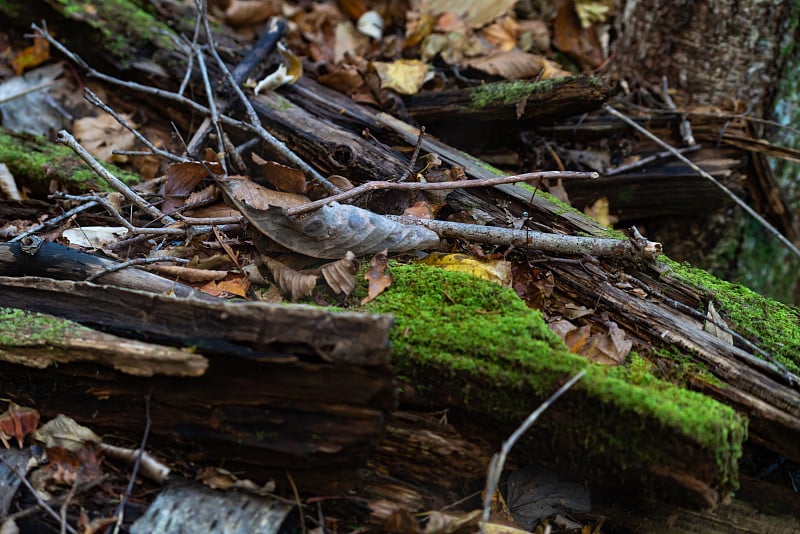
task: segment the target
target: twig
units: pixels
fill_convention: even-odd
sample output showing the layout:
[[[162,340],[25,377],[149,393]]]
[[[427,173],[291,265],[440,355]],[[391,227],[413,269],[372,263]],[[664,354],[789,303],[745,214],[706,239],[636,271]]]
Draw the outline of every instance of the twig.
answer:
[[[234,69],[232,75],[237,85],[243,83],[251,73],[275,47],[285,31],[286,22],[276,17],[272,17],[269,21],[267,28],[256,43]],[[189,153],[195,153],[200,147],[210,129],[211,122],[207,116],[188,143]],[[198,9],[198,15],[196,19],[196,33],[202,26],[202,10]],[[230,103],[223,101],[218,105],[221,112],[225,112]],[[192,43],[197,44],[197,33]]]
[[[29,94],[46,89],[51,86],[58,82],[56,81],[47,81],[31,87],[26,88],[17,93],[16,93],[0,98],[0,104],[4,104]]]
[[[286,475],[292,489],[295,499],[295,503],[298,508],[301,530],[302,534],[307,534],[307,530],[304,517],[303,505],[296,485],[291,475],[287,470]]]
[[[195,47],[195,52],[198,62],[198,67],[200,71],[206,93],[207,100],[210,111],[210,120],[216,130],[218,159],[224,173],[227,174],[227,169],[224,156],[225,151],[223,131],[220,124],[220,120],[215,98],[214,91],[211,86],[206,66],[203,52],[200,47]],[[205,17],[204,10],[200,15]]]
[[[286,145],[264,129],[251,103],[217,52],[208,18],[204,17],[203,21],[209,45],[209,52],[215,60],[229,83],[244,106],[250,123],[256,132],[272,149],[280,154],[289,162],[307,173],[330,194],[334,195],[340,193],[340,189],[325,178],[317,171],[291,150]]]
[[[489,520],[491,502],[497,488],[504,466],[507,455],[519,439],[527,432],[542,413],[548,408],[562,395],[584,376],[586,371],[582,370],[561,387],[535,410],[528,417],[503,444],[499,453],[495,454],[492,459],[487,474],[487,480],[484,498],[481,532],[485,532],[485,525]]]
[[[85,282],[93,282],[98,278],[104,275],[121,270],[128,267],[139,265],[144,265],[156,263],[169,262],[184,264],[188,264],[190,260],[184,258],[166,257],[154,257],[152,258],[137,258],[109,266],[104,269],[93,274],[85,279]]]
[[[209,108],[190,99],[180,94],[148,86],[134,82],[127,81],[107,75],[93,68],[79,56],[68,49],[55,39],[44,29],[39,28],[36,24],[32,24],[32,28],[42,37],[47,39],[49,43],[87,72],[88,75],[112,84],[136,91],[148,94],[186,106],[201,114],[208,116],[210,112]],[[254,127],[248,123],[220,114],[220,119],[223,123],[245,131],[255,131]]]
[[[424,138],[425,130],[425,125],[419,127],[419,133],[418,137],[413,154],[408,163],[407,170],[407,175],[410,176],[413,174],[413,170],[417,160],[422,144]]]
[[[179,95],[183,95],[190,80],[193,69],[194,53],[189,53],[188,57],[186,73],[182,81],[178,91]],[[191,45],[192,51],[198,42],[201,27],[202,27],[200,18],[198,17],[195,21],[195,26]]]
[[[110,474],[103,474],[93,480],[80,484],[75,494],[81,494],[105,482],[110,478]],[[30,516],[40,510],[39,505],[34,505],[14,513],[7,516],[4,520],[10,520],[15,521],[22,518]],[[52,497],[51,502],[54,504],[60,504],[65,500],[65,496],[61,495]]]
[[[640,168],[653,162],[673,155],[671,151],[663,151],[640,159],[636,162],[620,165],[619,166],[607,169],[603,174],[605,176],[612,176]],[[675,150],[683,154],[693,152],[698,150],[702,147],[699,145],[694,145]]]
[[[749,349],[761,355],[763,360],[749,354],[744,360],[755,367],[775,374],[784,378],[791,387],[800,383],[800,377],[792,373],[780,362],[771,355],[725,324],[718,322],[689,306],[669,297],[635,277],[622,272],[622,280],[632,283],[663,303],[702,321],[707,321],[733,337],[737,341]]]
[[[469,240],[488,244],[505,245],[533,249],[549,253],[582,255],[586,254],[597,257],[614,258],[652,259],[662,253],[662,243],[646,241],[641,245],[631,240],[566,235],[538,232],[529,230],[506,228],[424,219],[412,217],[386,215],[387,218],[406,224],[423,226],[432,230],[444,238]]]
[[[97,206],[98,202],[91,200],[68,211],[58,216],[48,220],[11,239],[9,242],[16,242],[21,240],[28,236],[36,233],[44,228],[56,225],[72,216],[87,210],[93,207]]]
[[[75,480],[73,483],[60,508],[60,534],[65,534],[67,525],[67,510],[70,503],[75,494],[80,480],[80,476],[76,476]],[[82,470],[79,467],[78,473],[80,474]]]
[[[44,501],[36,490],[27,479],[26,477],[21,474],[15,466],[10,463],[4,458],[0,456],[0,461],[8,467],[21,481],[32,494],[40,507],[53,518],[60,523],[61,519],[60,515],[46,502]],[[77,531],[72,527],[66,524],[66,530],[72,534],[77,534]]]
[[[156,220],[162,220],[168,224],[176,222],[172,217],[164,214],[133,191],[126,185],[107,170],[84,148],[82,147],[74,137],[65,130],[60,130],[57,134],[57,141],[68,146],[86,162],[92,169],[97,174],[108,182],[113,188],[119,192],[127,199]]]
[[[144,396],[145,404],[146,423],[139,449],[126,490],[119,503],[116,514],[117,518],[117,522],[114,531],[115,534],[119,533],[124,517],[124,511],[126,503],[132,492],[139,468],[144,450],[149,434],[152,422],[150,415],[150,393]]]
[[[712,176],[683,155],[679,151],[644,128],[631,119],[608,104],[604,104],[603,109],[612,115],[618,118],[645,136],[657,143],[671,153],[678,159],[704,178],[710,181],[719,188],[730,198],[783,243],[791,252],[800,257],[800,250],[789,240],[745,202]]]
[[[121,125],[133,134],[136,138],[150,149],[153,155],[155,155],[178,162],[184,162],[191,161],[187,158],[181,157],[164,150],[159,149],[154,145],[136,129],[125,119],[114,110],[106,104],[89,87],[84,87],[84,98],[89,102],[109,114]],[[133,151],[127,151],[128,154],[137,154]],[[124,151],[113,151],[116,153],[120,153]]]
[[[452,181],[448,182],[404,182],[376,181],[368,182],[341,193],[286,210],[287,216],[297,216],[320,208],[331,202],[337,202],[357,196],[369,191],[386,189],[397,190],[444,190],[474,187],[486,187],[503,184],[532,181],[550,178],[597,178],[599,174],[592,172],[555,171],[546,171],[509,176],[503,176],[481,179]]]
[[[141,449],[132,449],[111,445],[104,443],[99,444],[106,458],[113,458],[125,461],[131,463],[135,463],[137,457],[141,456],[141,462],[140,471],[141,475],[161,485],[165,484],[171,472],[170,468],[145,451],[141,453]]]

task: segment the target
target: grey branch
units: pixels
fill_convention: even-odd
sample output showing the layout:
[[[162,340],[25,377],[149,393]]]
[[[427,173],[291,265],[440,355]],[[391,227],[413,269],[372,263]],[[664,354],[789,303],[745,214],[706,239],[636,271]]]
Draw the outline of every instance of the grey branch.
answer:
[[[554,234],[523,230],[432,220],[402,216],[386,216],[403,224],[414,224],[423,226],[436,232],[441,238],[460,239],[488,244],[505,245],[513,245],[517,247],[535,249],[546,253],[582,255],[586,254],[597,257],[612,258],[651,259],[662,253],[661,243],[637,239],[625,240],[621,239],[588,237]]]

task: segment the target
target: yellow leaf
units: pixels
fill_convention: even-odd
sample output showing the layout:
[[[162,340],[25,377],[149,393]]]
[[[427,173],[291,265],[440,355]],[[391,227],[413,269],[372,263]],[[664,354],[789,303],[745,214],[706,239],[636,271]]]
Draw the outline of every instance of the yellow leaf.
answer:
[[[421,263],[442,268],[446,270],[464,272],[480,278],[498,283],[505,286],[510,286],[511,282],[511,270],[510,263],[503,260],[486,260],[464,254],[450,254],[432,253],[419,263]]]
[[[410,95],[416,94],[424,83],[428,68],[427,64],[418,60],[398,60],[391,63],[381,62],[373,62],[372,65],[375,69],[381,81],[381,88],[394,90],[401,94]]]

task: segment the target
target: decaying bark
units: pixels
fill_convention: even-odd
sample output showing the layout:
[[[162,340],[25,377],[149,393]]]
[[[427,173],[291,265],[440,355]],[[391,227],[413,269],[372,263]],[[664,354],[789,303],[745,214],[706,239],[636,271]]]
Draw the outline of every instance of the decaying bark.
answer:
[[[95,429],[137,437],[143,425],[142,397],[151,394],[154,445],[182,448],[192,459],[225,463],[258,479],[288,470],[305,489],[351,484],[384,427],[386,415],[394,409],[394,392],[386,342],[388,318],[342,315],[296,308],[204,303],[73,282],[56,282],[32,278],[0,279],[2,304],[52,313],[181,345],[194,345],[209,360],[209,370],[199,378],[156,377],[146,380],[81,362],[35,372],[15,364],[0,363],[6,395],[29,398],[44,415],[62,411],[91,423]],[[725,346],[680,312],[614,286],[622,271],[617,265],[593,262],[567,267],[555,260],[547,266],[559,280],[559,294],[607,313],[607,318],[628,327],[644,345],[667,344],[708,363],[718,379],[731,383],[728,388],[696,387],[731,404],[751,417],[751,429],[759,441],[796,459],[800,417],[797,391],[773,370],[742,363],[741,349]],[[644,480],[699,505],[716,505],[733,487],[711,451],[698,449],[694,437],[678,429],[662,428],[651,413],[619,413],[597,393],[578,392],[554,406],[549,425],[561,432],[548,449],[553,462],[569,463],[574,457],[595,460],[612,470],[629,460],[630,472],[612,472],[613,480],[639,484]],[[304,79],[293,87],[253,99],[263,123],[301,156],[324,173],[345,174],[354,181],[401,177],[408,173],[407,159],[387,145],[399,139],[413,146],[418,136],[417,130],[393,118],[355,105],[350,100]],[[424,393],[425,401],[451,407],[464,429],[494,428],[492,405],[470,406],[464,400],[468,394],[542,395],[515,382],[489,384],[454,369],[429,369],[421,354],[419,369],[441,372],[449,381]],[[500,186],[473,198],[488,203],[516,200],[507,207],[514,216],[528,210],[531,224],[557,232],[607,236],[607,228],[542,196],[514,186]],[[424,151],[436,153],[446,164],[464,166],[467,176],[485,178],[495,172],[442,142],[427,136],[421,144]],[[410,452],[419,440],[437,443],[436,437],[422,432],[404,438],[400,425],[385,438],[382,451],[390,450],[396,437]],[[617,439],[617,450],[587,449],[587,441],[576,438],[592,432],[594,427]],[[665,279],[657,287],[691,307],[701,303],[689,288]],[[655,285],[653,265],[627,265],[623,273],[647,285]],[[625,436],[633,424],[645,429],[642,450],[626,450]],[[422,482],[424,473],[406,467],[413,454],[395,460],[392,470],[408,470]],[[666,443],[674,457],[652,466],[648,452],[663,452]],[[407,198],[391,198],[382,205],[387,212],[400,212]],[[536,438],[524,442],[522,457],[536,456]],[[452,452],[445,446],[422,460],[434,466],[436,455]],[[613,417],[609,422],[596,419],[598,405]],[[456,463],[466,473],[478,469],[477,462]],[[387,143],[381,144],[361,135],[365,129]],[[443,475],[458,469],[442,462]],[[535,109],[529,98],[522,114]],[[431,374],[430,383],[440,385],[439,376]],[[503,113],[511,113],[512,104],[504,103]],[[555,374],[551,385],[567,377]],[[731,451],[725,461],[736,461]]]

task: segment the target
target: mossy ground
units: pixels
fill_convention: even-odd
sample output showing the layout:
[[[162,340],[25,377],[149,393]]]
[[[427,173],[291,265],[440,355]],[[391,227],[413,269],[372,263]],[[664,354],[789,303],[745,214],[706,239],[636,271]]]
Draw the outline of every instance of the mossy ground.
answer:
[[[695,445],[689,455],[712,455],[717,464],[717,482],[727,490],[737,487],[737,463],[746,434],[746,420],[728,407],[709,398],[659,380],[640,368],[602,367],[570,353],[559,338],[545,324],[540,313],[527,308],[512,290],[466,275],[423,266],[393,264],[393,286],[366,307],[367,311],[394,314],[395,322],[391,332],[394,365],[401,377],[419,390],[435,397],[457,399],[465,409],[495,418],[502,427],[513,428],[562,383],[582,369],[588,374],[560,404],[570,411],[555,421],[543,422],[541,437],[553,440],[551,450],[559,451],[559,441],[579,444],[583,450],[575,465],[590,461],[612,462],[617,469],[663,461],[675,452],[653,447],[654,435],[682,435]]]
[[[784,365],[789,371],[800,375],[800,312],[798,308],[781,303],[762,296],[746,287],[721,280],[702,270],[685,266],[663,257],[661,258],[669,268],[663,276],[672,276],[705,292],[709,299],[713,299],[718,310],[735,331],[754,342]]]
[[[110,187],[100,178],[76,155],[67,147],[50,142],[43,138],[24,134],[13,134],[0,130],[0,160],[7,165],[11,173],[35,194],[47,194],[50,189],[50,182],[54,180],[58,182],[59,186],[70,191],[85,192],[90,190],[99,191],[111,191]],[[111,165],[103,165],[122,181],[130,185],[137,183],[142,180],[139,176],[124,171]]]

